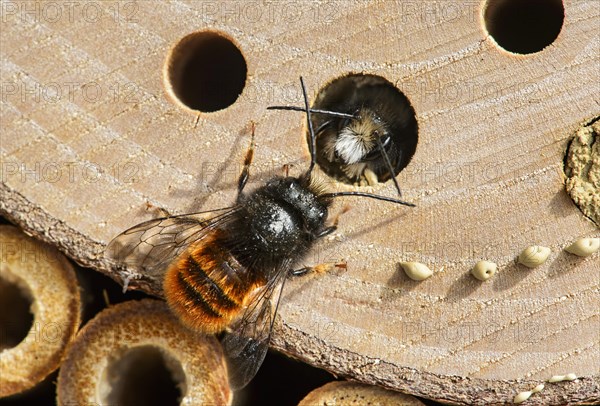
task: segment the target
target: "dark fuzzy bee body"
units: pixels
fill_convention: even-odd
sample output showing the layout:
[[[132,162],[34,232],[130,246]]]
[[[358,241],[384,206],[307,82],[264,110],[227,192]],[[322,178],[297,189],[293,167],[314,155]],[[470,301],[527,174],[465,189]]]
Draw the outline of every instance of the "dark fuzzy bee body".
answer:
[[[314,242],[326,228],[325,223],[330,203],[329,199],[321,198],[319,188],[313,186],[307,178],[273,178],[264,186],[246,196],[242,195],[239,200],[239,206],[231,215],[230,221],[210,231],[205,238],[190,246],[167,270],[164,285],[165,296],[170,306],[186,324],[195,329],[207,333],[216,333],[222,331],[234,321],[247,306],[256,291],[278,276],[274,274],[286,271],[309,251]]]
[[[355,118],[341,118],[315,114],[312,119],[317,139],[317,161],[322,169],[330,175],[349,183],[361,183],[365,181],[370,184],[377,181],[384,182],[401,171],[409,162],[416,149],[417,137],[417,123],[414,111],[407,98],[389,82],[380,77],[369,75],[348,75],[337,79],[325,86],[315,101],[313,108],[351,114]],[[390,161],[393,173],[391,173],[382,156],[382,146]]]

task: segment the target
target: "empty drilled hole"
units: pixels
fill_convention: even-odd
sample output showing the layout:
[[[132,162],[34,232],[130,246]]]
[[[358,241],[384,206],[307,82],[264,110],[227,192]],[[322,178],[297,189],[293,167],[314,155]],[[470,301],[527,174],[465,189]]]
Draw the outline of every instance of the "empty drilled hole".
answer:
[[[247,67],[246,62],[239,48],[228,38],[222,34],[212,31],[203,31],[189,34],[178,42],[171,51],[168,57],[164,76],[168,92],[177,100],[190,109],[203,112],[211,112],[223,109],[233,104],[237,99],[244,88],[247,75]]]
[[[484,13],[484,19],[487,31],[501,47],[510,52],[521,54],[527,54],[540,51],[554,42],[561,30],[564,19],[564,7],[561,0],[488,0]]]
[[[109,363],[104,378],[102,391],[107,394],[103,403],[113,405],[179,405],[185,390],[185,380],[184,373],[179,363],[167,356],[156,347],[150,345],[131,348],[120,354],[116,354],[114,359]]]
[[[0,277],[0,350],[16,347],[27,335],[33,324],[33,314],[31,313],[32,295],[22,282],[10,280]]]
[[[335,79],[320,89],[312,108],[350,114],[354,118],[342,118],[332,117],[325,114],[312,114],[312,120],[316,135],[316,144],[317,162],[324,172],[332,177],[349,184],[370,185],[389,180],[407,166],[415,152],[418,139],[418,128],[415,112],[408,99],[399,89],[383,77],[369,74],[350,74]],[[386,162],[383,151],[389,160],[390,166]]]

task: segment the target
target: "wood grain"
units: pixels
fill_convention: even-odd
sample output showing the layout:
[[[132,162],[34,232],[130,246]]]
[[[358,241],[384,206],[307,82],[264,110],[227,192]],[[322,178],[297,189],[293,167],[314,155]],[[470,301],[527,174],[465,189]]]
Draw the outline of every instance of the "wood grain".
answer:
[[[110,268],[103,256],[104,245],[123,229],[154,216],[147,203],[178,213],[223,207],[232,203],[243,154],[249,142],[249,121],[257,122],[257,141],[250,188],[280,171],[282,165],[291,162],[294,175],[307,165],[303,118],[299,113],[265,111],[270,104],[301,104],[298,76],[304,76],[313,98],[321,84],[350,71],[383,75],[411,99],[419,124],[419,143],[411,164],[398,176],[406,199],[418,205],[413,209],[373,201],[347,200],[352,209],[342,217],[339,232],[320,243],[304,263],[346,259],[349,270],[290,282],[286,287],[273,342],[274,347],[337,374],[426,397],[462,404],[500,404],[555,374],[574,372],[581,378],[574,382],[549,385],[528,404],[557,404],[600,401],[600,262],[597,254],[582,260],[561,251],[578,237],[599,235],[598,228],[581,214],[564,191],[562,160],[569,138],[578,126],[599,113],[600,2],[565,1],[565,22],[558,39],[541,52],[517,56],[500,49],[483,29],[481,2],[410,2],[262,3],[181,1],[169,2],[102,2],[75,6],[71,14],[60,2],[2,2],[2,111],[0,212],[30,233],[57,246],[77,262],[96,268],[121,282],[132,274]],[[183,36],[200,29],[221,30],[237,42],[249,66],[246,87],[236,102],[226,109],[196,117],[173,102],[164,91],[162,72],[168,50]],[[515,258],[523,248],[536,243],[553,249],[548,263],[531,271],[515,265]],[[400,261],[423,261],[436,273],[421,284],[408,279],[397,266]],[[499,273],[484,284],[468,275],[479,258],[499,263]],[[160,281],[134,274],[129,286],[160,294]],[[394,195],[392,183],[364,190]],[[50,3],[63,7],[61,18],[52,18]],[[330,189],[352,188],[327,180]]]

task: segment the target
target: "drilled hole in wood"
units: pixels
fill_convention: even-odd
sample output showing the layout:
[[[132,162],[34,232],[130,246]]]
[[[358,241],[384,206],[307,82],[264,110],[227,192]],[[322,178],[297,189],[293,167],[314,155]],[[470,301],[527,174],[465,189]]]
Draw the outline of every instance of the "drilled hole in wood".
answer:
[[[151,346],[141,346],[128,349],[120,354],[116,354],[114,359],[110,361],[102,381],[102,392],[106,393],[105,404],[124,405],[154,405],[159,406],[178,405],[185,394],[185,376],[180,364],[163,353],[159,348]]]
[[[193,33],[183,38],[172,49],[167,59],[164,77],[167,90],[175,99],[188,108],[202,112],[212,112],[226,108],[235,102],[244,89],[247,75],[247,67],[245,59],[240,50],[231,39],[220,33],[212,31],[202,31]]]
[[[321,88],[313,104],[313,108],[351,114],[355,118],[340,118],[328,116],[324,114],[313,114],[312,118],[317,140],[317,164],[330,176],[348,184],[371,185],[389,180],[407,166],[415,152],[418,139],[418,126],[414,110],[408,98],[390,82],[381,76],[366,74],[350,74],[335,79]],[[390,165],[386,165],[383,149],[389,160]]]
[[[6,278],[0,277],[0,350],[16,347],[27,335],[33,324],[33,315],[31,312],[32,296],[28,289],[21,283]]]
[[[538,52],[554,42],[562,29],[564,18],[564,6],[561,0],[488,0],[484,10],[484,20],[487,31],[502,48],[510,52],[521,54],[528,54]]]

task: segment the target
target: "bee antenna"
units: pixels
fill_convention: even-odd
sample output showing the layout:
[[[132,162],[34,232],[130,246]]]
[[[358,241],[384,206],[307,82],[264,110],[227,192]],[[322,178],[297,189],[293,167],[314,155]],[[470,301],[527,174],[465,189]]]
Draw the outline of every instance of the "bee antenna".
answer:
[[[326,110],[318,109],[314,109],[310,108],[310,113],[315,114],[321,114],[341,118],[356,118],[356,115]],[[306,112],[306,108],[295,106],[268,106],[266,110],[286,110],[295,111]]]
[[[300,76],[300,80],[303,96],[310,137],[310,142],[309,147],[311,158],[311,162],[308,170],[306,173],[307,178],[309,178],[316,163],[316,137],[315,135],[311,117],[311,113],[306,89],[302,76]]]
[[[335,192],[331,193],[325,193],[320,196],[326,197],[333,198],[344,196],[358,196],[370,198],[378,200],[386,201],[403,205],[412,207],[416,207],[416,205],[412,203],[404,201],[399,199],[362,192]]]
[[[401,198],[402,195],[400,187],[395,175],[394,172],[391,162],[383,145],[380,137],[376,137],[378,145],[384,159],[384,161],[389,171],[391,177],[398,192],[398,194]]]
[[[310,179],[310,175],[316,164],[316,137],[313,126],[311,115],[311,113],[328,115],[333,117],[344,118],[356,118],[356,114],[350,114],[318,109],[311,109],[309,105],[306,87],[302,76],[300,76],[300,80],[304,103],[304,108],[295,106],[268,106],[267,110],[282,110],[301,111],[306,113],[307,120],[310,138],[309,147],[311,158],[310,166],[304,176]]]

